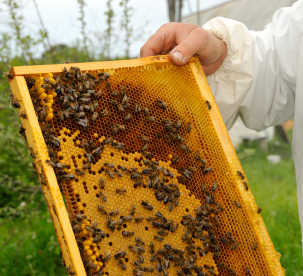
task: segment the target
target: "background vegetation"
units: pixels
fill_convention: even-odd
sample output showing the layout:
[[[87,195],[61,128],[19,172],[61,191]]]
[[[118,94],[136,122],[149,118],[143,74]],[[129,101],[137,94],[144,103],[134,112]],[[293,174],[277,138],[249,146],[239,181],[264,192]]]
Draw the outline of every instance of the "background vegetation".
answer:
[[[6,11],[10,16],[9,29],[8,33],[0,33],[0,165],[0,275],[17,275],[21,276],[34,275],[67,275],[60,259],[60,250],[55,233],[41,189],[37,176],[32,167],[32,161],[25,142],[18,132],[19,121],[17,112],[11,107],[9,99],[10,90],[7,80],[3,77],[2,73],[10,70],[11,66],[24,65],[90,61],[111,59],[110,49],[117,39],[121,39],[125,48],[123,59],[129,58],[129,50],[131,42],[135,39],[133,28],[130,24],[130,20],[132,10],[129,6],[129,0],[121,0],[121,18],[118,18],[112,7],[112,0],[107,0],[105,13],[107,27],[104,33],[99,36],[103,38],[98,49],[89,48],[89,40],[86,36],[85,11],[85,0],[78,0],[82,39],[74,48],[69,45],[51,45],[48,33],[40,16],[40,28],[34,36],[29,36],[24,33],[24,20],[16,1],[8,0],[4,2]],[[259,206],[264,207],[262,215],[277,251],[281,253],[281,262],[288,276],[303,275],[300,225],[298,218],[295,176],[290,147],[275,139],[269,146],[269,153],[264,153],[256,144],[252,143],[247,147],[242,146],[238,152],[241,161],[250,183],[250,187]],[[278,164],[271,164],[267,162],[266,156],[271,153],[282,155],[282,162]],[[113,19],[120,20],[120,30],[113,29]],[[37,49],[44,49],[39,57],[35,56]],[[118,37],[117,32],[123,34]]]

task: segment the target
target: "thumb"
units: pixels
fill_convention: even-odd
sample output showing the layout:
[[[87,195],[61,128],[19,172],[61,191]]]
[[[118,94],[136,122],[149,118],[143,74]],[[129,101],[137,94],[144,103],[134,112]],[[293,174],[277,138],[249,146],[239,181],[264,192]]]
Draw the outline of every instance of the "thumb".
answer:
[[[208,34],[204,29],[200,28],[194,28],[182,42],[178,43],[178,41],[175,42],[178,44],[171,52],[169,56],[170,59],[172,63],[179,66],[184,65],[196,54],[200,54],[206,47],[207,49],[209,39],[208,38]]]

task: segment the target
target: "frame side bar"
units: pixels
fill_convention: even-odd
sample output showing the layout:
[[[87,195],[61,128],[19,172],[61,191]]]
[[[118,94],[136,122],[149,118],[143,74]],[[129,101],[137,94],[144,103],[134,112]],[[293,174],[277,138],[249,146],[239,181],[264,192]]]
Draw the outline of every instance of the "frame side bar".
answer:
[[[63,199],[53,168],[44,161],[49,158],[47,149],[42,132],[39,125],[25,79],[23,76],[16,76],[10,83],[11,88],[21,107],[18,111],[20,112],[25,109],[28,119],[21,118],[23,125],[26,130],[26,134],[28,145],[34,149],[36,157],[34,160],[40,177],[44,177],[46,183],[42,187],[54,224],[56,232],[64,258],[65,257],[69,256],[69,258],[65,259],[67,268],[71,263],[71,268],[78,276],[86,275],[85,271],[79,251]]]
[[[224,154],[236,181],[235,188],[242,198],[245,203],[244,207],[245,211],[251,222],[258,239],[259,245],[266,254],[264,254],[265,259],[266,259],[272,275],[279,276],[285,275],[284,270],[280,263],[280,254],[276,252],[273,244],[270,238],[261,215],[257,213],[257,205],[251,191],[245,191],[243,188],[243,184],[237,175],[237,171],[243,171],[235,150],[233,146],[221,115],[210,88],[206,80],[202,67],[198,58],[196,58],[196,62],[191,62],[190,64],[200,90],[203,91],[203,96],[211,105],[210,113],[212,121],[223,148]]]

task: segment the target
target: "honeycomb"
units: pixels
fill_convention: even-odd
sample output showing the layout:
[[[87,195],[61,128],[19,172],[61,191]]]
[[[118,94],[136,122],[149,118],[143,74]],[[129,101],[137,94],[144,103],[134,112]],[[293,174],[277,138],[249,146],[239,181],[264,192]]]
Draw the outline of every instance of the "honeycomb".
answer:
[[[74,237],[72,242],[77,245],[87,275],[284,275],[279,259],[269,238],[258,208],[249,189],[248,182],[233,149],[198,59],[194,58],[186,66],[178,67],[171,64],[166,55],[144,59],[139,65],[136,61],[104,63],[84,70],[81,65],[68,64],[60,66],[60,70],[36,70],[18,75],[18,70],[11,70],[16,79],[25,77],[28,89],[23,88],[31,98],[36,116],[25,118],[21,117],[22,121],[38,119],[40,130],[31,127],[31,131],[42,132],[45,142],[43,148],[35,138],[29,142],[63,253],[63,261],[70,275],[82,275],[79,262],[72,259],[75,252],[64,239],[64,225],[56,220],[56,200],[50,193],[58,183],[65,200]],[[20,102],[19,112],[30,112],[24,97],[18,98],[13,78],[11,85],[13,92],[12,103]],[[82,104],[85,116],[78,117],[79,108]],[[56,176],[57,181],[50,181],[49,170]]]

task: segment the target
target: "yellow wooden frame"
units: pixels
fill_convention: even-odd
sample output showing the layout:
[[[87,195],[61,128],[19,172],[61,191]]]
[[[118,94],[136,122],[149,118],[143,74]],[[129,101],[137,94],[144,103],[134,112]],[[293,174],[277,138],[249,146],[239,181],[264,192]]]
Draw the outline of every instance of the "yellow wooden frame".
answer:
[[[102,69],[127,67],[146,66],[150,65],[157,66],[162,66],[170,63],[168,56],[158,56],[140,59],[117,61],[96,62],[84,63],[76,63],[52,65],[28,66],[23,66],[13,67],[10,72],[14,77],[10,82],[11,89],[21,105],[19,112],[25,111],[30,119],[25,119],[21,118],[22,123],[26,130],[25,132],[29,146],[33,148],[37,152],[35,161],[38,173],[43,175],[46,181],[46,185],[41,185],[47,202],[65,262],[67,267],[71,266],[76,275],[86,275],[85,271],[74,235],[54,171],[45,161],[48,157],[48,153],[27,86],[25,79],[26,76],[39,76],[43,74],[50,73],[56,74],[61,73],[64,67],[76,66],[81,68],[82,71],[98,70]],[[203,97],[209,101],[212,107],[210,111],[213,124],[223,147],[224,153],[230,167],[237,171],[243,171],[234,149],[214,98],[208,85],[201,65],[198,58],[191,58],[190,65],[200,90],[203,91]],[[266,260],[269,265],[272,275],[285,275],[279,261],[280,254],[276,252],[267,231],[261,216],[256,212],[257,206],[252,193],[244,191],[241,180],[236,180],[236,188],[246,203],[243,207],[252,223],[254,230],[257,234],[259,247],[265,252]]]

